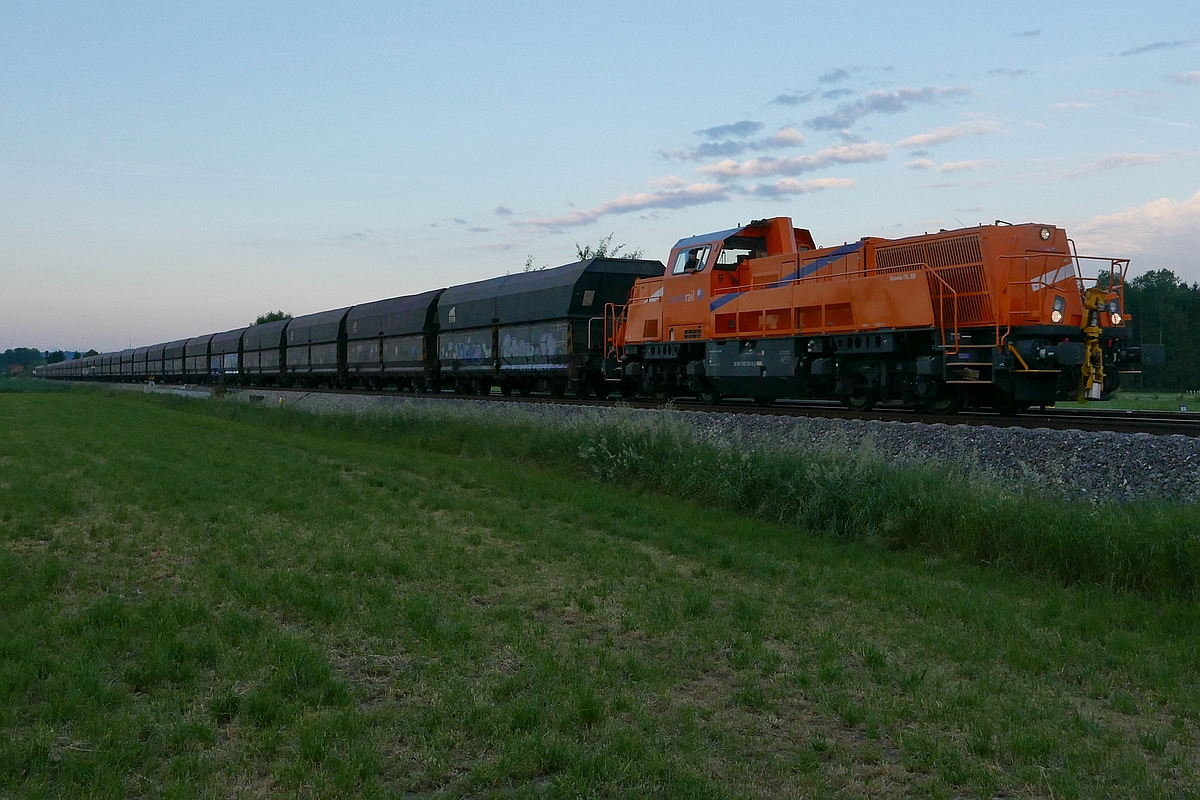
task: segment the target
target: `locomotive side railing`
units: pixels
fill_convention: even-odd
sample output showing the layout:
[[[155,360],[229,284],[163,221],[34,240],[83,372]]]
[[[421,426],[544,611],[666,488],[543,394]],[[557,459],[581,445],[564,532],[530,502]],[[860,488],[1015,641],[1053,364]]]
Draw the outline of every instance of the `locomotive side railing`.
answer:
[[[931,291],[930,302],[938,304],[935,313],[944,352],[950,355],[957,354],[962,348],[960,334],[960,293],[940,274],[939,269],[931,267],[927,262],[893,266],[883,270],[874,269],[832,274],[817,274],[800,278],[776,279],[761,282],[721,288],[714,291],[714,296],[749,292],[794,285],[828,282],[840,279],[847,280],[863,276],[869,273],[878,274],[882,272],[921,272],[931,277],[941,291],[935,298]],[[951,321],[950,326],[946,325],[947,297]],[[795,330],[799,331],[798,322]]]
[[[996,320],[996,341],[998,346],[1004,347],[1012,330],[1012,314],[1024,313],[1027,320],[1033,318],[1040,323],[1043,309],[1039,301],[1035,302],[1034,294],[1069,279],[1066,275],[1059,275],[1061,270],[1069,268],[1079,296],[1084,296],[1090,284],[1117,295],[1122,312],[1125,307],[1125,280],[1130,260],[1095,256],[1080,256],[1077,252],[1073,240],[1068,239],[1069,253],[1041,251],[996,256],[1005,264],[1005,277],[1001,293],[1005,307]],[[1105,262],[1109,268],[1097,270],[1097,276],[1092,278],[1084,277],[1084,262]],[[1013,278],[1014,265],[1019,262],[1023,265],[1023,278]],[[1020,311],[1013,311],[1013,303],[1019,299]],[[1102,275],[1107,277],[1106,285],[1101,286]]]

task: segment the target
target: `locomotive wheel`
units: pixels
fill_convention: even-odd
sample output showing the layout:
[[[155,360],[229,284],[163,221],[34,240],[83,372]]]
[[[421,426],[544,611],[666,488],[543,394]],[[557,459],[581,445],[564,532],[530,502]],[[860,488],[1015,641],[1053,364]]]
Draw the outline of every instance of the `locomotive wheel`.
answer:
[[[657,402],[664,403],[670,399],[671,395],[671,389],[669,385],[664,382],[655,384],[652,395],[653,399]]]
[[[561,399],[566,395],[567,389],[567,383],[564,381],[556,381],[550,385],[550,392],[551,396],[557,399]]]
[[[929,404],[928,409],[930,412],[941,415],[952,415],[957,413],[961,408],[961,404],[957,395],[951,393],[947,393],[939,396]]]
[[[721,402],[722,396],[712,386],[706,385],[698,394],[698,399],[703,403],[709,405],[715,405]]]
[[[527,381],[523,381],[518,384],[517,390],[521,397],[526,397],[531,394],[533,386]]]
[[[763,407],[772,405],[774,401],[774,397],[764,396],[758,396],[753,399],[754,404],[757,406]]]
[[[638,395],[638,387],[636,382],[630,379],[626,378],[621,381],[620,388],[621,397],[626,400],[632,400]]]

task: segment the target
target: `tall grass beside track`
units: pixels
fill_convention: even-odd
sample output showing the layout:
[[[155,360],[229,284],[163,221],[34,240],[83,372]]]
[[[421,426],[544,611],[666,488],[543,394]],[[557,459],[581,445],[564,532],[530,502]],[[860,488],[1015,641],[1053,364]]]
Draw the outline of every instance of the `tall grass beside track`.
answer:
[[[889,468],[867,453],[740,454],[698,445],[680,427],[650,417],[543,427],[520,415],[486,421],[415,404],[387,417],[316,416],[280,409],[86,389],[42,394],[0,394],[0,797],[245,796],[612,797],[1200,797],[1200,615],[1195,578],[1196,508],[1163,505],[1093,506],[1018,494],[944,469]],[[1147,528],[1147,546],[1109,517]]]
[[[580,471],[607,483],[635,487],[776,523],[801,531],[876,542],[891,548],[908,548],[1031,573],[1066,583],[1092,583],[1116,590],[1168,596],[1200,595],[1200,505],[1160,502],[1073,501],[1041,492],[1035,482],[1023,489],[946,465],[890,465],[869,450],[746,451],[696,442],[689,428],[666,415],[635,413],[614,421],[591,417],[534,420],[519,408],[506,417],[489,414],[482,418],[471,407],[455,409],[419,401],[379,415],[315,415],[287,409],[258,409],[232,404],[207,405],[204,412],[292,431],[312,431],[465,456],[514,460]]]

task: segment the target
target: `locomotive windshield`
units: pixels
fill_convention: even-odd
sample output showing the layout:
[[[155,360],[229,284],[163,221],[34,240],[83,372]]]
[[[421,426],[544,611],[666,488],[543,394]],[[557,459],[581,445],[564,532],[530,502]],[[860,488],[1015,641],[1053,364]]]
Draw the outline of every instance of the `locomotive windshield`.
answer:
[[[767,249],[765,238],[759,237],[734,236],[725,240],[714,265],[714,269],[727,270],[735,270],[740,261],[746,258],[759,258],[766,255]]]
[[[702,271],[709,257],[712,245],[703,245],[679,250],[671,273],[675,275]]]

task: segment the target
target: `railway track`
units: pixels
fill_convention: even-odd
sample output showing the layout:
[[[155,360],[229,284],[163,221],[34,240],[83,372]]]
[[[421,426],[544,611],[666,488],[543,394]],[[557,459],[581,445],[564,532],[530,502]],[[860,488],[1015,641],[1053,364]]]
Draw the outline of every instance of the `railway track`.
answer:
[[[934,424],[1066,430],[1200,437],[1200,412],[1144,411],[1088,407],[1082,408],[1062,406],[1008,416],[976,411],[965,411],[952,415],[937,415],[896,408],[881,407],[864,412],[850,410],[838,405],[815,401],[781,401],[768,406],[759,406],[748,400],[731,399],[715,405],[679,398],[668,405],[681,410],[715,413],[738,413],[783,416],[885,421],[927,425]],[[664,408],[663,404],[651,401],[632,401],[591,398],[555,398],[547,395],[507,396],[497,393],[486,395],[459,395],[450,393],[410,395],[387,390],[352,390],[321,388],[238,387],[230,390],[251,395],[316,394],[320,393],[396,397],[414,396],[430,399],[467,399],[491,402],[517,402],[521,403],[651,409]],[[208,392],[210,387],[164,387],[160,389],[180,393]],[[116,387],[131,387],[131,384],[105,384]]]

